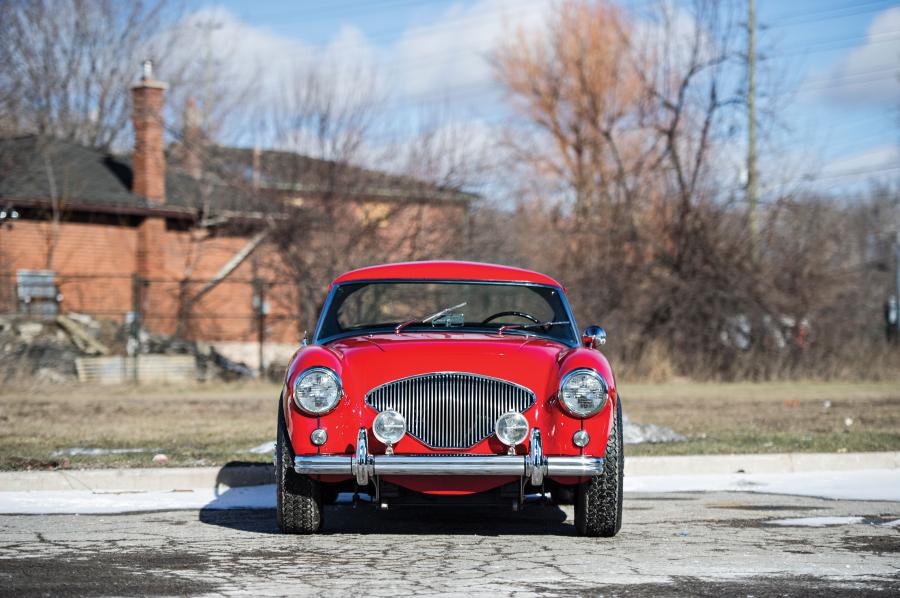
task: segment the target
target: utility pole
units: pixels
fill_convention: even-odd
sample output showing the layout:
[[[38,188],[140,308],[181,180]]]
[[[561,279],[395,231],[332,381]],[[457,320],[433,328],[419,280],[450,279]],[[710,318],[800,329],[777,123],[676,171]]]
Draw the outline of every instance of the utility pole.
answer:
[[[143,282],[139,274],[134,273],[132,277],[132,307],[130,329],[130,336],[128,349],[132,357],[132,382],[137,385],[139,381],[139,358],[141,347],[141,340],[140,336],[142,322],[141,312],[143,303],[142,298]]]
[[[894,336],[895,339],[900,339],[900,229],[899,227],[895,234],[894,244],[895,264],[895,299],[897,307]],[[898,344],[900,344],[900,340],[897,340]]]
[[[258,350],[258,370],[259,378],[264,379],[266,370],[265,365],[266,319],[269,311],[269,307],[266,298],[266,282],[260,275],[260,270],[258,260],[255,255],[252,264],[253,280],[252,278],[253,293],[252,306],[255,313]]]
[[[747,32],[748,36],[747,61],[748,78],[747,84],[748,126],[747,179],[748,222],[750,231],[752,256],[755,262],[759,256],[759,229],[757,209],[758,197],[756,134],[756,89],[755,74],[756,58],[755,39],[756,27],[755,0],[748,0]]]

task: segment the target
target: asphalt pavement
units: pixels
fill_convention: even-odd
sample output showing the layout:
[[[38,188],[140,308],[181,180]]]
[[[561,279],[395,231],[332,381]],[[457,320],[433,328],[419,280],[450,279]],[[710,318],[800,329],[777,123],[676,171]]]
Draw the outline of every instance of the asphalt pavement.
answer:
[[[13,596],[249,595],[395,595],[634,596],[684,595],[699,596],[888,596],[900,594],[900,503],[838,500],[762,494],[712,493],[626,494],[623,530],[613,539],[591,539],[575,536],[571,506],[530,505],[523,511],[461,507],[405,508],[377,511],[366,505],[328,507],[324,533],[305,537],[278,535],[273,510],[190,510],[114,515],[0,515],[0,594]]]

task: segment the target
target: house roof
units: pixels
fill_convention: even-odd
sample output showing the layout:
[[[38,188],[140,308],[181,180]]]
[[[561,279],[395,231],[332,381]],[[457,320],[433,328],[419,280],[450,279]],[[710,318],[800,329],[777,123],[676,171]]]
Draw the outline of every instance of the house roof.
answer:
[[[421,279],[434,280],[460,280],[520,282],[543,284],[561,287],[562,285],[553,278],[534,271],[508,266],[487,263],[460,261],[420,261],[378,265],[361,268],[347,272],[334,280],[335,284],[354,281],[391,279],[396,280],[417,280]]]
[[[255,149],[220,146],[212,146],[207,153],[207,165],[223,179],[241,172],[249,182],[255,173],[261,188],[268,190],[328,197],[338,190],[342,196],[362,197],[369,199],[468,202],[476,199],[475,195],[436,185],[410,177],[397,175],[332,161],[314,158],[293,152],[277,150],[266,150],[256,153]]]
[[[15,199],[17,203],[47,204],[54,195],[64,207],[90,211],[128,213],[164,213],[168,216],[194,218],[200,214],[255,213],[266,210],[259,195],[252,192],[255,177],[260,191],[328,196],[328,189],[340,189],[340,195],[374,199],[470,202],[475,196],[438,187],[412,179],[311,158],[289,152],[263,151],[255,158],[251,149],[214,146],[208,151],[206,176],[199,181],[182,170],[176,151],[167,155],[166,198],[164,205],[149,201],[131,192],[132,169],[130,156],[114,155],[69,142],[29,135],[0,139],[0,199]],[[253,173],[255,163],[258,167],[258,175]]]

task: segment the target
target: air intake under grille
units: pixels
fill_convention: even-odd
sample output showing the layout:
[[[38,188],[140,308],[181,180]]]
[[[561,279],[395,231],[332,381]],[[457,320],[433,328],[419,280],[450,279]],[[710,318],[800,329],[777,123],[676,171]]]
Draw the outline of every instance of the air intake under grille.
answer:
[[[501,415],[511,411],[522,412],[535,403],[535,394],[526,388],[503,380],[466,373],[447,372],[421,375],[394,381],[375,388],[366,395],[366,403],[379,411],[394,409],[407,419],[408,433],[432,448],[469,448],[493,434],[496,420]]]

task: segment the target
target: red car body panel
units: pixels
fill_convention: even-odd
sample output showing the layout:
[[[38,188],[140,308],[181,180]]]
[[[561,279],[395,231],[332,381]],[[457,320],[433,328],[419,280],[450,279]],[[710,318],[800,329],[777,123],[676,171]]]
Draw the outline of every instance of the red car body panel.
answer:
[[[374,455],[385,453],[385,447],[370,432],[377,411],[365,403],[366,393],[378,386],[395,380],[432,372],[465,372],[509,381],[535,392],[536,402],[523,413],[531,426],[541,429],[544,455],[587,455],[603,457],[618,401],[614,377],[608,361],[598,350],[585,347],[574,347],[546,338],[516,334],[428,331],[401,331],[343,338],[302,348],[293,357],[286,374],[282,406],[293,451],[297,455],[353,455],[360,427],[369,429],[369,448]],[[503,266],[462,262],[425,262],[371,267],[350,272],[335,280],[336,284],[349,281],[388,279],[471,280],[511,281],[550,285],[563,289],[559,283],[541,274]],[[591,368],[600,373],[608,383],[609,399],[599,414],[584,419],[571,416],[558,404],[557,395],[560,379],[575,368]],[[336,409],[319,417],[308,416],[298,410],[291,397],[294,381],[305,370],[315,365],[332,369],[341,378],[344,394]],[[385,480],[415,491],[433,494],[466,494],[484,491],[512,482],[517,478],[482,476],[385,476]],[[407,433],[394,447],[395,454],[506,454],[507,448],[493,435],[473,446],[454,449],[433,449]],[[583,449],[574,446],[571,436],[581,428],[589,432],[592,441]],[[318,428],[327,429],[328,439],[322,446],[312,445],[309,433]],[[350,479],[345,476],[319,476],[324,483]],[[555,482],[572,484],[583,480],[570,478],[554,478]],[[528,440],[517,448],[518,454],[527,454]]]
[[[424,261],[420,262],[408,262],[371,266],[350,271],[336,278],[334,284],[353,281],[397,279],[499,281],[504,282],[525,282],[548,285],[563,288],[560,283],[548,276],[532,271],[514,267],[476,262],[454,261]]]

